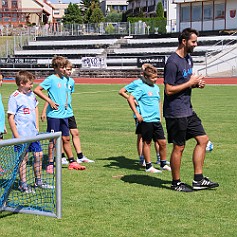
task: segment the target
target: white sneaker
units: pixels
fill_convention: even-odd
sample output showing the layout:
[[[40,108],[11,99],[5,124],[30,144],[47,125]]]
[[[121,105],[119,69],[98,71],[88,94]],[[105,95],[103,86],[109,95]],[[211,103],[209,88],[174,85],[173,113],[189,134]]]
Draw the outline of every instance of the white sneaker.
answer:
[[[69,164],[68,160],[64,157],[62,157],[62,165],[68,165]]]
[[[82,157],[84,158],[78,159],[77,160],[78,163],[84,163],[82,162],[87,163],[92,163],[96,161],[92,160],[91,160],[84,156]]]
[[[155,173],[162,173],[162,171],[157,169],[152,166],[153,167],[149,167],[151,168],[145,170],[146,172]]]
[[[163,170],[171,171],[171,167],[167,165],[163,166],[165,167],[159,167]]]

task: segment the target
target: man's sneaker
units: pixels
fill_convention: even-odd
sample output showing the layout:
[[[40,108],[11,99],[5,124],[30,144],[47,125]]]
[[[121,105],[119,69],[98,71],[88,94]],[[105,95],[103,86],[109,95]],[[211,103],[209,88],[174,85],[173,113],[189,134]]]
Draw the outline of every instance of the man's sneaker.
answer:
[[[54,166],[52,165],[48,165],[46,168],[46,172],[49,174],[53,174],[54,172]]]
[[[68,169],[71,170],[75,169],[76,170],[85,170],[86,168],[86,167],[81,165],[76,162],[73,162],[69,164]]]
[[[40,182],[42,183],[35,183],[34,187],[35,185],[35,188],[49,189],[53,189],[56,187],[52,185],[49,185],[51,184]]]
[[[31,186],[26,184],[26,185],[19,186],[18,188],[21,192],[29,194],[27,193],[31,193],[34,194],[35,192],[34,188],[33,190]]]
[[[191,192],[194,191],[190,188],[189,188],[187,184],[180,182],[179,182],[175,185],[171,185],[171,189],[175,191],[186,192]]]
[[[163,170],[171,171],[171,167],[166,164],[165,166],[161,167],[159,167]]]
[[[62,165],[68,165],[69,163],[66,157],[62,157]]]
[[[193,184],[192,182],[193,188],[195,190],[199,190],[213,188],[219,187],[219,184],[215,182],[212,182],[211,179],[210,181],[208,177],[204,177],[201,181],[197,181],[193,180]]]
[[[78,157],[77,162],[80,163],[84,163],[82,162],[87,163],[92,163],[96,161],[92,160],[91,160],[84,156],[82,157],[84,158],[79,159]]]
[[[150,168],[145,170],[146,172],[155,173],[162,173],[162,171],[154,168],[152,165]]]

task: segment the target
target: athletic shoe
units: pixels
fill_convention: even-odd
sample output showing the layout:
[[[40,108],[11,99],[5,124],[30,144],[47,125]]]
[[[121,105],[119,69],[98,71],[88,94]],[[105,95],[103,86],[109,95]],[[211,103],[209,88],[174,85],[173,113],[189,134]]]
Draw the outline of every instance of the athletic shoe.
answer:
[[[147,166],[146,165],[145,159],[141,165],[143,167]]]
[[[208,177],[204,177],[201,181],[197,181],[193,180],[193,184],[192,182],[193,188],[195,190],[199,190],[213,188],[219,187],[219,184],[215,182],[212,182],[211,179],[210,181]]]
[[[52,185],[49,185],[51,184],[40,182],[42,183],[36,183],[34,184],[35,188],[49,189],[53,189],[56,187]]]
[[[87,168],[85,166],[81,166],[81,165],[74,161],[75,162],[70,163],[68,167],[69,170],[74,170],[72,169],[79,170],[84,170]]]
[[[171,171],[171,167],[166,164],[164,167],[159,167],[163,170]]]
[[[62,165],[68,165],[69,163],[67,159],[65,158],[67,157],[62,157]]]
[[[77,162],[80,163],[84,163],[82,162],[87,163],[92,163],[96,161],[92,160],[91,160],[84,156],[82,157],[84,158],[79,159],[78,157]]]
[[[5,171],[6,170],[2,169],[1,165],[0,168],[0,176],[4,175]]]
[[[19,186],[18,188],[21,192],[26,193],[30,193],[34,194],[35,192],[34,188],[33,190],[32,187],[30,185],[26,184],[26,185]]]
[[[155,173],[162,173],[162,171],[157,169],[152,166],[150,168],[145,170],[146,172]]]
[[[190,188],[189,188],[187,184],[180,182],[179,182],[175,185],[171,185],[171,189],[175,191],[186,192],[191,192],[194,191]]]
[[[54,172],[54,166],[52,165],[48,165],[46,168],[46,172],[49,174],[53,174]]]

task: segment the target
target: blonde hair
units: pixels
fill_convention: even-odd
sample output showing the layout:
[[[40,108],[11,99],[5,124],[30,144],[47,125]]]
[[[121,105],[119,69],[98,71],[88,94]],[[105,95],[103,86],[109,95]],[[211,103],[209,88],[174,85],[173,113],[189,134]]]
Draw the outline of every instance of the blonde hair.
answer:
[[[52,60],[52,66],[55,70],[57,68],[65,67],[67,60],[65,57],[61,56],[55,56]]]
[[[22,84],[20,83],[25,84],[30,81],[30,82],[33,81],[34,81],[35,77],[36,76],[31,73],[27,71],[23,70],[19,71],[16,75],[15,80],[17,86],[19,86]]]

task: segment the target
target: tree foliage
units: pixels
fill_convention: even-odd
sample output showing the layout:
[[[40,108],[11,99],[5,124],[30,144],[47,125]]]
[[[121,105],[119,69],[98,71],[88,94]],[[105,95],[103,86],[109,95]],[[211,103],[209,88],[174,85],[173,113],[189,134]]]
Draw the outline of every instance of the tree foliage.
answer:
[[[164,11],[163,6],[161,2],[158,2],[156,11],[157,17],[164,17]]]
[[[123,14],[121,13],[115,12],[117,11],[113,11],[109,13],[108,13],[105,19],[107,23],[108,22],[121,22],[122,20]]]
[[[67,23],[65,24],[72,23],[76,23],[80,24],[83,23],[83,20],[81,11],[77,4],[73,4],[71,2],[68,6],[68,7],[65,12],[65,14],[63,18],[63,23]]]

